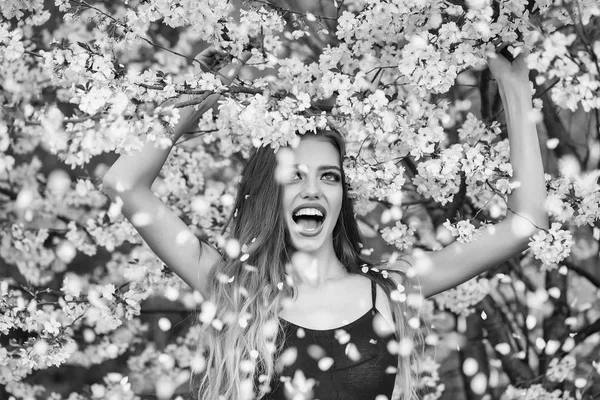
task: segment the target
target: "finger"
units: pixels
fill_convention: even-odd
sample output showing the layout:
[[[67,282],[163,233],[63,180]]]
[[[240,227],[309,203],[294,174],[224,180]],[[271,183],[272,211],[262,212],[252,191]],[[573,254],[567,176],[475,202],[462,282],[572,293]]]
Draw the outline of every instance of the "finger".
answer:
[[[223,56],[227,54],[224,49],[219,46],[210,46],[198,54],[202,57],[209,58]]]
[[[212,71],[222,64],[223,61],[227,56],[229,54],[220,47],[216,46],[210,46],[198,54],[195,58],[203,72],[208,72]]]

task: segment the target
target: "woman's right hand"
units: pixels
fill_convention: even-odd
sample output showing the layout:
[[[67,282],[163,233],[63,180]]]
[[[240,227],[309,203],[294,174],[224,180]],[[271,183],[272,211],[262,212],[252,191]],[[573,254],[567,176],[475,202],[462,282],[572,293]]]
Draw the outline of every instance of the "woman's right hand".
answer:
[[[181,107],[180,114],[180,122],[174,136],[175,141],[182,134],[196,124],[205,112],[212,108],[217,101],[220,95],[215,93],[206,93],[202,94],[182,94],[175,99],[170,100],[162,105],[173,105]],[[230,83],[234,78],[230,81],[226,83],[226,78],[222,71],[226,71],[232,62],[232,57],[222,49],[210,46],[197,55],[194,59],[194,75],[197,76],[206,72],[211,72],[219,74],[221,81],[225,84]],[[185,102],[191,102],[190,106],[181,106]]]
[[[218,72],[232,61],[231,55],[224,51],[222,48],[214,46],[210,46],[203,50],[195,57],[194,72],[195,74],[199,74],[203,72]]]

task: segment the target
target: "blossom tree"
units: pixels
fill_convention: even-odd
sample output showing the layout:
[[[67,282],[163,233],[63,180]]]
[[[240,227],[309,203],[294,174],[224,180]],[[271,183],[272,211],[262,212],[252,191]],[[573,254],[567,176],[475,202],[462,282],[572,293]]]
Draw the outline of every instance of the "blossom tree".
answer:
[[[457,241],[471,241],[484,226],[510,214],[505,197],[519,183],[512,181],[502,104],[484,59],[500,50],[509,59],[528,51],[536,119],[546,164],[550,230],[540,230],[531,240],[530,249],[485,274],[423,302],[427,348],[420,366],[423,399],[594,399],[600,392],[600,224],[600,7],[595,0],[345,1],[120,0],[105,2],[93,0],[11,1],[0,2],[0,150],[0,397],[20,399],[85,399],[190,398],[189,379],[206,368],[196,322],[221,327],[212,306],[160,262],[101,190],[101,178],[116,155],[137,151],[148,142],[171,147],[170,132],[184,106],[200,106],[216,93],[220,99],[175,146],[152,190],[200,236],[234,257],[241,249],[220,231],[232,209],[237,175],[253,147],[270,146],[276,149],[297,140],[296,134],[330,126],[342,131],[349,145],[344,165],[365,239],[363,253],[385,261]],[[194,56],[209,45],[220,50],[212,65]],[[226,67],[234,58],[246,61],[240,70]]]

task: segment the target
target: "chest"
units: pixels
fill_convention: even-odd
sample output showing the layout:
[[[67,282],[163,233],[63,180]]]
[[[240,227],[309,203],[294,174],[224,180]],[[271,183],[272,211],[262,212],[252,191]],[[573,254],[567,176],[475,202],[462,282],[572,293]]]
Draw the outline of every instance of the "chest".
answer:
[[[373,330],[373,321],[378,312],[372,308],[362,316],[346,325],[333,329],[314,330],[289,324],[285,324],[285,341],[282,352],[276,363],[277,375],[271,387],[273,391],[269,399],[277,400],[295,398],[300,394],[309,398],[335,400],[372,400],[383,394],[388,399],[392,394],[397,368],[397,358],[388,352],[388,343],[393,337],[381,337]]]
[[[378,285],[376,289],[376,295],[373,296],[371,282],[368,278],[361,276],[355,276],[345,281],[334,285],[330,285],[320,290],[304,291],[300,290],[296,299],[287,303],[280,313],[279,317],[298,326],[318,330],[333,329],[349,324],[365,315],[369,310],[376,309],[389,327],[393,327],[391,312],[386,294]],[[373,305],[373,297],[375,297],[375,302]]]

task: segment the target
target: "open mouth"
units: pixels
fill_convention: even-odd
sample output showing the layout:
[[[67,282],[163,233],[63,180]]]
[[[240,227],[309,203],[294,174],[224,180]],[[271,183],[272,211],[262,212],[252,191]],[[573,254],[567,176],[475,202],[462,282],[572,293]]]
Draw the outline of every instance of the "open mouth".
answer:
[[[293,221],[299,226],[302,231],[309,232],[313,232],[320,228],[324,222],[325,216],[324,212],[319,209],[310,207],[308,208],[300,208],[293,212],[292,217]]]

